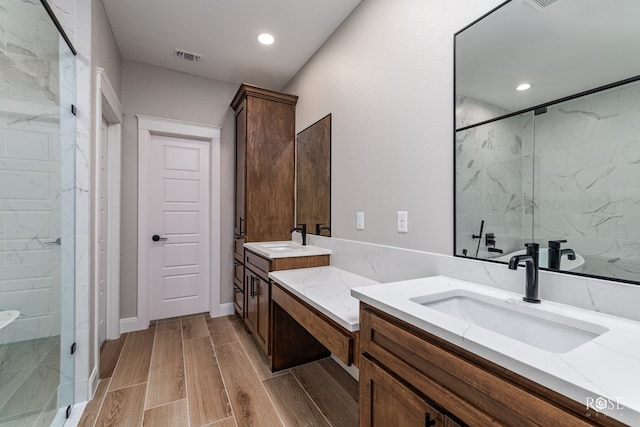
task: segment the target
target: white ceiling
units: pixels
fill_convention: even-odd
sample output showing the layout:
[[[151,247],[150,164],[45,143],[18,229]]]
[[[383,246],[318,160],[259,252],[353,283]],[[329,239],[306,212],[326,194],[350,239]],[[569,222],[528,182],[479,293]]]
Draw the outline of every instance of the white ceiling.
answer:
[[[640,0],[559,0],[547,8],[539,9],[532,6],[525,0],[512,0],[511,2],[456,37],[456,89],[457,93],[500,107],[508,111],[516,111],[541,104],[635,76],[640,75],[640,27],[637,22],[640,15]],[[534,86],[526,92],[515,92],[515,86],[526,81]]]
[[[282,89],[293,76],[328,38],[360,2],[360,0],[103,0],[114,33],[123,58],[197,75],[234,83],[248,83],[276,90]],[[201,63],[193,63],[177,58],[174,54],[175,48],[204,55]],[[277,39],[271,47],[258,44],[257,35],[266,31]]]

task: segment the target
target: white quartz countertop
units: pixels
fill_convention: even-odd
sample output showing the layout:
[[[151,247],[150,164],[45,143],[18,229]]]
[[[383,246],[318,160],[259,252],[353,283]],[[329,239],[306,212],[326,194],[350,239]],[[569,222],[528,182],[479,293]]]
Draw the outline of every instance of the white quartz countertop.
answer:
[[[522,301],[522,295],[499,289],[442,276],[430,277],[352,289],[351,294],[357,299],[487,359],[551,389],[591,408],[593,414],[595,410],[629,425],[640,426],[640,322],[634,321],[544,300],[539,304],[530,304]],[[566,352],[555,353],[533,346],[428,307],[412,300],[424,301],[437,294],[450,291],[482,293],[491,297],[507,299],[508,304],[525,305],[524,310],[542,310],[549,316],[562,316],[596,325],[605,332],[593,339]]]
[[[332,250],[328,249],[309,245],[302,245],[294,241],[275,241],[273,242],[258,242],[244,243],[244,247],[258,254],[271,259],[280,258],[300,257],[305,256],[330,255]]]
[[[351,332],[359,330],[359,300],[351,296],[351,289],[357,287],[362,288],[380,283],[330,266],[278,271],[269,273],[269,277],[275,282],[302,300],[318,310]]]

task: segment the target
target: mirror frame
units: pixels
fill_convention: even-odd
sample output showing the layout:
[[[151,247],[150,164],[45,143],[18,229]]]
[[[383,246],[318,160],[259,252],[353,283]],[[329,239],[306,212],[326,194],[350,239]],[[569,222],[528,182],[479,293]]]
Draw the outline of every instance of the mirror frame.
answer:
[[[457,128],[457,114],[456,110],[457,102],[456,69],[457,71],[456,56],[456,50],[457,36],[474,25],[475,25],[499,9],[510,3],[513,0],[507,0],[464,27],[454,34],[453,47],[453,157],[453,210],[454,214],[453,229],[453,256],[458,258],[473,259],[480,261],[503,265],[508,263],[492,259],[479,258],[457,254],[457,194],[456,169],[457,165],[456,158],[456,150],[457,132],[484,125],[511,117],[524,114],[530,112],[536,113],[538,111],[544,112],[548,107],[585,96],[593,94],[634,82],[640,81],[640,75],[618,81],[600,86],[584,91],[572,95],[566,96],[516,111],[497,117],[475,123]],[[555,270],[540,266],[540,270],[602,280],[631,284],[636,285],[640,285],[640,280],[633,280],[622,278],[595,275],[586,273],[563,270]]]

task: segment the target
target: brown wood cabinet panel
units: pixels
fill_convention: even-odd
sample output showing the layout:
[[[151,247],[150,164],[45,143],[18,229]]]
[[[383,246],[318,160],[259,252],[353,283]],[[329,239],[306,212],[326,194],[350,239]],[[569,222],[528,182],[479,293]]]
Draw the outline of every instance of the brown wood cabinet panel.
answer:
[[[592,418],[585,414],[584,404],[578,403],[435,336],[366,305],[361,303],[360,321],[362,358],[370,358],[383,365],[399,378],[421,392],[440,407],[470,426],[508,425],[529,426],[586,426],[590,425],[623,426],[611,418]]]
[[[282,258],[276,258],[272,260],[272,264],[271,271],[287,270],[294,269],[315,267],[324,266],[328,266],[330,263],[330,255],[319,255],[315,256],[294,257]]]
[[[244,236],[248,242],[261,241],[290,240],[290,230],[294,224],[295,150],[295,106],[298,96],[288,95],[247,85],[241,85],[231,105],[236,112],[236,205],[235,234]]]
[[[322,314],[282,288],[278,284],[274,283],[272,287],[272,300],[281,307],[294,319],[343,362],[349,366],[353,360],[353,340],[350,333]]]
[[[240,262],[234,260],[234,279],[240,283],[243,283],[244,267],[244,265]]]
[[[245,266],[252,269],[256,274],[261,275],[264,280],[268,280],[268,274],[271,269],[271,264],[270,260],[262,257],[252,252],[247,250],[245,253]]]
[[[244,237],[236,236],[234,240],[234,260],[241,262],[239,263],[244,263],[243,257],[244,259],[244,245],[245,241]]]
[[[244,282],[245,320],[247,328],[253,333],[256,342],[266,355],[270,356],[272,352],[273,334],[271,295],[272,289],[268,276],[268,272],[283,269],[289,269],[321,266],[329,264],[329,256],[320,256],[267,259],[247,249],[244,258]],[[305,361],[317,360],[310,357],[310,353],[324,355],[324,348],[318,349],[318,345],[301,333],[295,332],[292,328],[290,332],[297,335],[302,340],[310,346],[309,351],[305,353]],[[300,360],[295,358],[286,360],[277,358],[271,365],[271,369],[283,369],[282,367],[274,368],[274,366],[293,366],[291,360]]]
[[[236,173],[235,182],[235,207],[234,234],[237,236],[244,236],[245,230],[245,185],[246,181],[245,177],[246,167],[246,152],[247,142],[246,135],[247,113],[244,100],[236,109],[235,122],[236,139],[235,152]],[[242,257],[242,250],[239,255]]]
[[[270,283],[256,276],[256,282],[258,305],[258,321],[256,333],[256,339],[267,355],[271,354],[270,349],[270,312],[271,290]]]
[[[240,317],[244,318],[245,294],[244,290],[240,283],[234,282],[233,290],[234,296],[234,308]]]
[[[360,387],[361,393],[359,401],[360,407],[360,426],[385,427],[391,426],[398,427],[413,427],[417,426],[434,427],[445,427],[445,416],[428,403],[421,397],[388,373],[369,360],[363,359],[360,369]]]
[[[256,297],[255,282],[255,276],[249,269],[245,269],[245,285],[246,283],[245,292],[245,324],[249,330],[254,333],[256,329],[258,320],[258,301]]]

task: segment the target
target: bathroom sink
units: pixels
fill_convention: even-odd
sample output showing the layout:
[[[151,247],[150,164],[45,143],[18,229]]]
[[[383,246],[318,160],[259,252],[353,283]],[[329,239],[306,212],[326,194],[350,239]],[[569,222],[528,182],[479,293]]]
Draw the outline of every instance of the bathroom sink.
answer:
[[[298,250],[304,248],[303,246],[294,243],[282,242],[278,242],[274,243],[269,243],[261,244],[259,245],[270,250],[278,251],[287,250]]]
[[[327,255],[331,254],[331,250],[310,245],[301,245],[300,243],[293,241],[272,241],[270,242],[255,242],[245,243],[244,247],[252,251],[270,259],[292,257],[323,255]]]
[[[411,298],[411,301],[454,318],[535,347],[539,349],[555,353],[566,353],[590,341],[609,330],[599,325],[577,320],[569,316],[541,310],[514,299],[503,299],[465,290],[453,290],[425,296]]]

